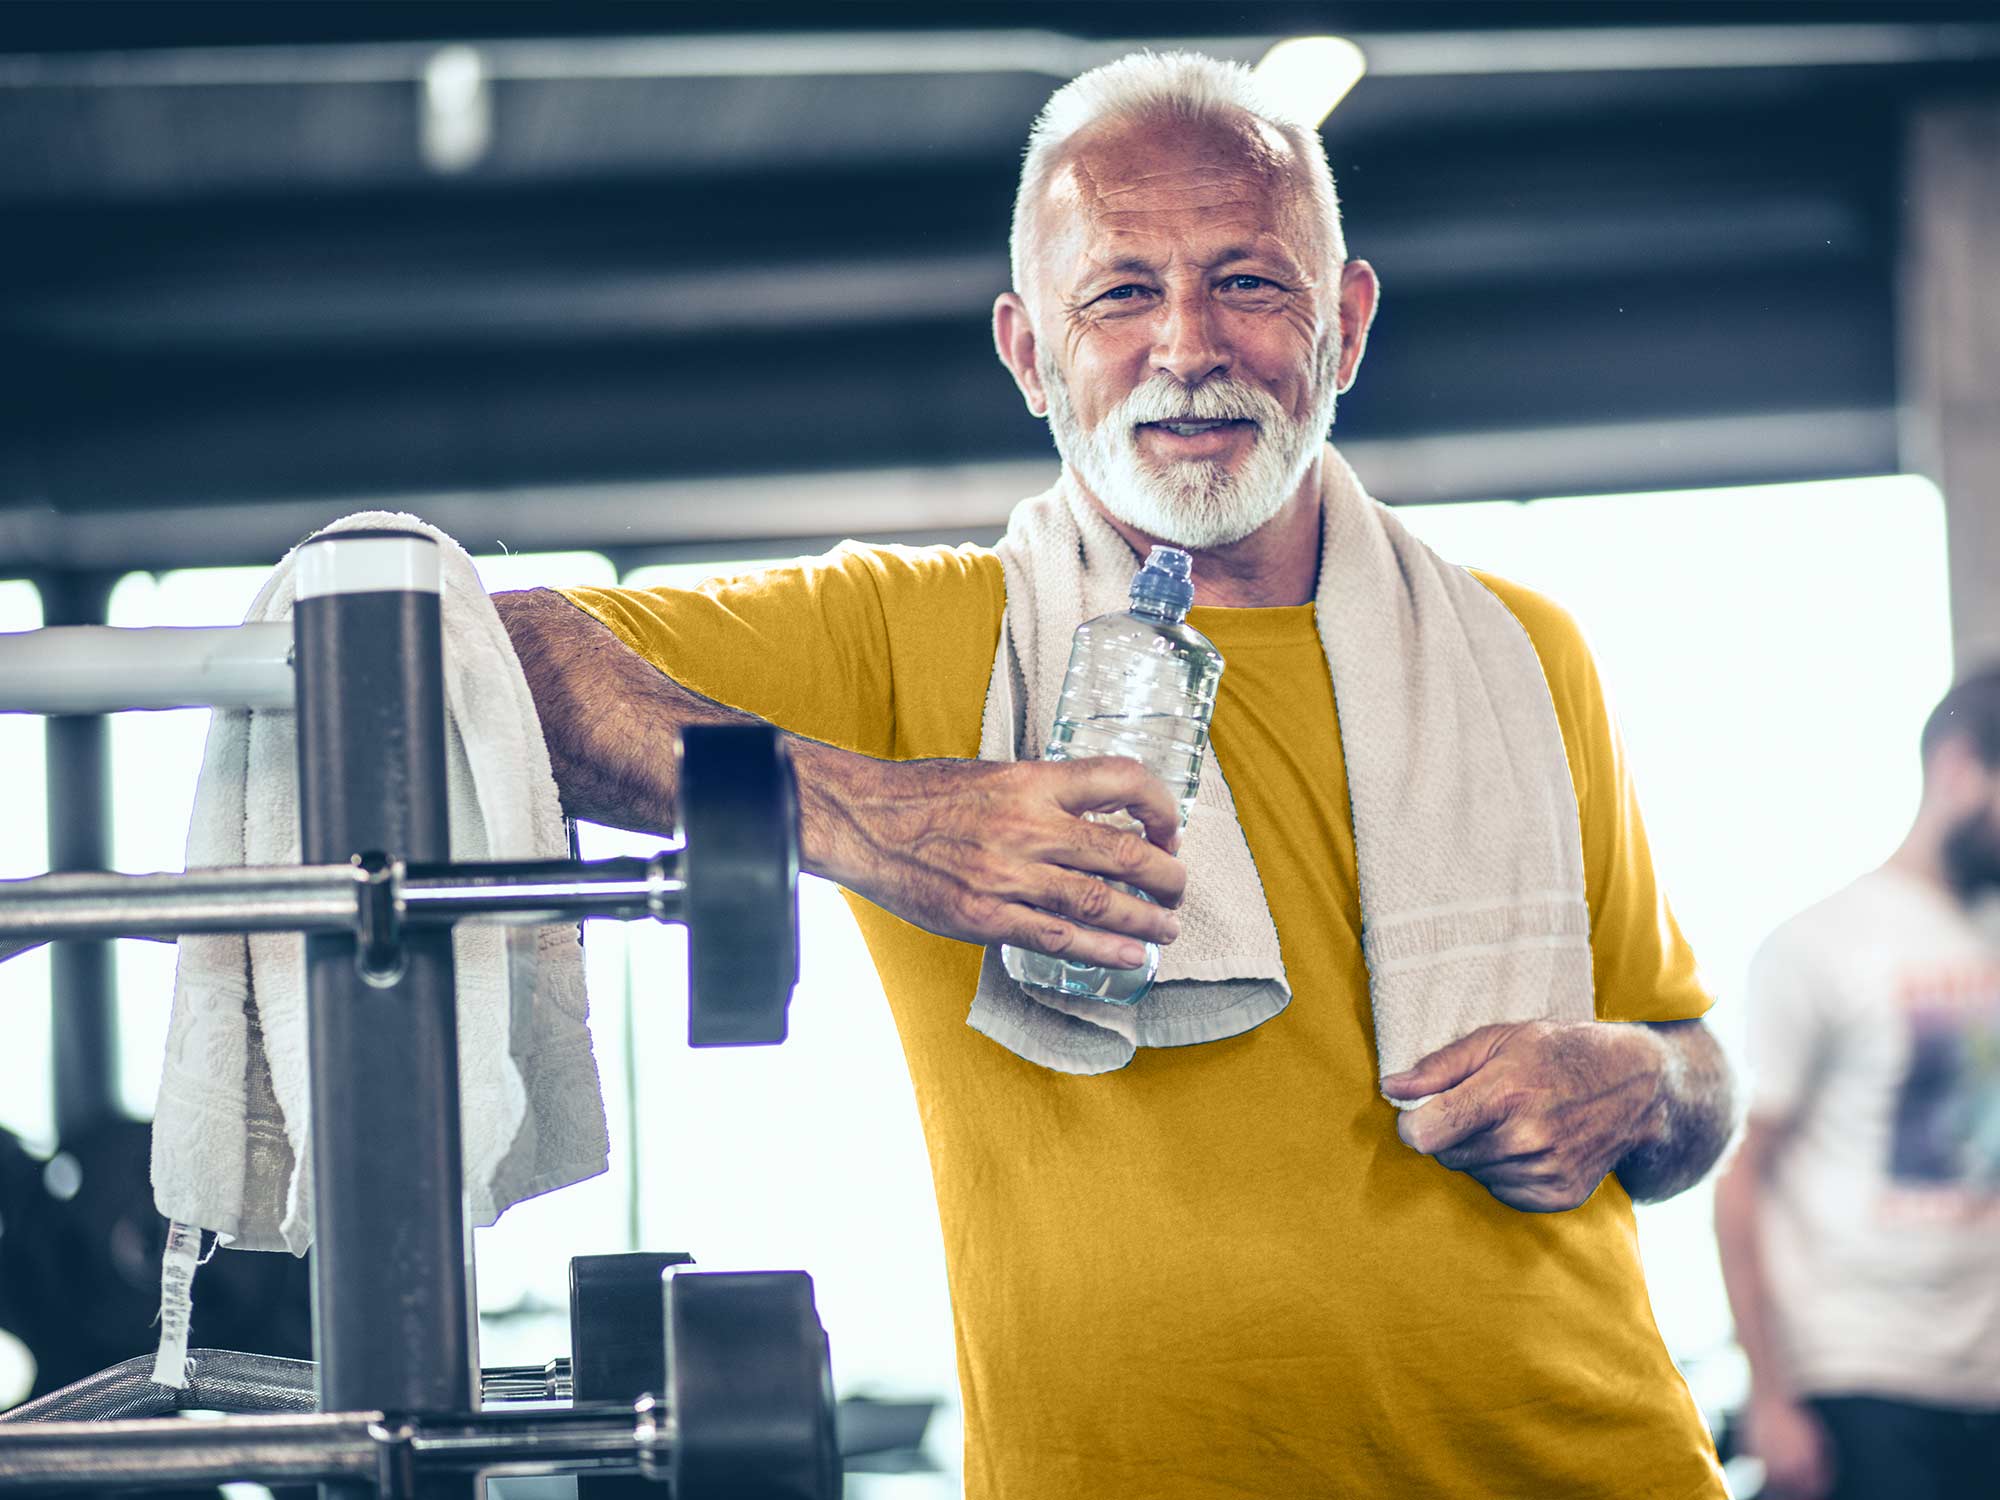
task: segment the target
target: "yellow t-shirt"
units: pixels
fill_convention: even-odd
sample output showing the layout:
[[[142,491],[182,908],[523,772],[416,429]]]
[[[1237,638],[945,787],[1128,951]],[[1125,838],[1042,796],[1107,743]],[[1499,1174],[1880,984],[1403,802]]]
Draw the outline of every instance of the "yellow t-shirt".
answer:
[[[982,954],[853,899],[900,1031],[927,1137],[947,1256],[966,1421],[966,1494],[974,1500],[1096,1500],[1336,1496],[1682,1497],[1724,1494],[1711,1441],[1650,1317],[1629,1199],[1614,1178],[1569,1214],[1527,1215],[1402,1144],[1377,1084],[1350,812],[1335,704],[1311,607],[1195,610],[1190,618],[1227,661],[1211,732],[1276,923],[1295,997],[1286,1011],[1245,1036],[1140,1054],[1123,1071],[1070,1077],[1026,1063],[964,1025]],[[973,756],[1004,605],[1003,570],[987,550],[850,547],[817,560],[679,591],[576,590],[569,596],[683,685],[803,734],[878,757]],[[1711,1002],[1656,884],[1624,757],[1578,628],[1558,607],[1518,585],[1484,577],[1533,638],[1552,691],[1581,811],[1599,1019],[1666,1020],[1700,1016]]]

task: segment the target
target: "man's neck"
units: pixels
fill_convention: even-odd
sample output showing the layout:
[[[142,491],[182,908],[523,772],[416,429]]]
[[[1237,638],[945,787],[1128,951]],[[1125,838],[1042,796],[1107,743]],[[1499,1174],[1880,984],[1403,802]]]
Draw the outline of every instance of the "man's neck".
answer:
[[[1246,608],[1299,605],[1315,599],[1320,558],[1322,457],[1316,455],[1298,489],[1273,518],[1256,531],[1238,541],[1208,550],[1191,550],[1196,605]],[[1153,536],[1114,517],[1072,471],[1071,478],[1096,510],[1142,558],[1156,545],[1179,546],[1173,539]]]
[[[1900,845],[1885,862],[1885,867],[1928,885],[1955,902],[1963,904],[1963,896],[1949,877],[1943,853],[1943,830],[1936,821],[1921,813]]]

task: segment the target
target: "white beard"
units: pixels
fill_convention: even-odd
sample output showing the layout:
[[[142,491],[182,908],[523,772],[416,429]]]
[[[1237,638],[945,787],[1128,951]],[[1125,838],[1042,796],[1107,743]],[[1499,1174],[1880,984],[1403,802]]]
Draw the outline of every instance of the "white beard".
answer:
[[[1048,399],[1051,431],[1061,457],[1113,517],[1149,536],[1195,551],[1240,541],[1273,519],[1297,490],[1333,422],[1336,397],[1337,340],[1326,339],[1315,362],[1312,408],[1306,417],[1294,420],[1271,394],[1226,374],[1189,389],[1162,373],[1139,386],[1087,432],[1078,421],[1062,373],[1044,347],[1036,361]],[[1160,464],[1149,461],[1138,448],[1136,427],[1147,422],[1202,420],[1249,420],[1258,426],[1251,451],[1240,470],[1232,473],[1220,459],[1193,459]]]

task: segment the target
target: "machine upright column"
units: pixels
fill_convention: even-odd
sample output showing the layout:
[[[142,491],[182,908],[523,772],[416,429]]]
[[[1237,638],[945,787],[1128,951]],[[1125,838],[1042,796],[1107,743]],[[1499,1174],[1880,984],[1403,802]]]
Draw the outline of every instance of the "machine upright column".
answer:
[[[105,1122],[123,1116],[118,1093],[118,1044],[114,945],[106,940],[78,940],[56,943],[51,958],[53,1097],[58,1140],[74,1142]],[[49,856],[50,870],[104,870],[111,865],[111,797],[109,720],[101,713],[50,716],[45,729]],[[66,573],[42,579],[45,621],[54,626],[103,624],[114,579],[111,575]]]
[[[315,1224],[315,1335],[322,1409],[421,1414],[477,1409],[476,1370],[462,1166],[452,938],[449,930],[405,933],[402,975],[385,986],[362,980],[348,934],[307,937]],[[439,560],[436,543],[419,533],[354,531],[321,536],[300,552],[295,627],[302,859],[336,863],[376,850],[414,862],[449,859]]]

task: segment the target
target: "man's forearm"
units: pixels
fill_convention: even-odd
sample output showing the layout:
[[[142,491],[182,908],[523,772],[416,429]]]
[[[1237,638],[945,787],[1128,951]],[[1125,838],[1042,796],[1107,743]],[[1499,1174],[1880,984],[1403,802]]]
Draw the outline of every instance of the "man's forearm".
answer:
[[[650,665],[592,617],[551,590],[539,589],[493,596],[538,708],[559,793],[567,814],[608,825],[668,835],[674,828],[676,791],[675,736],[689,724],[751,722],[751,717],[695,694]]]
[[[1661,1050],[1660,1085],[1644,1138],[1616,1163],[1615,1172],[1632,1199],[1659,1202],[1678,1194],[1701,1179],[1718,1160],[1734,1127],[1734,1087],[1727,1060],[1709,1030],[1699,1020],[1644,1025],[1642,1029]]]
[[[1025,764],[944,759],[891,762],[788,733],[799,796],[801,868],[835,881],[904,919],[948,938],[1009,943],[1085,963],[1129,968],[1144,957],[1138,943],[1172,941],[1186,872],[1167,851],[1179,828],[1178,808],[1161,780],[1134,760],[1113,757]],[[676,820],[675,737],[691,723],[759,723],[755,717],[712,701],[671,679],[558,593],[536,590],[494,596],[537,707],[563,807],[573,816],[665,835]],[[1128,813],[1144,827],[1144,837],[1089,820],[1091,813]]]
[[[693,724],[761,722],[756,717],[714,701],[683,686],[638,655],[591,616],[551,590],[540,589],[493,596],[535,699],[563,807],[569,815],[612,826],[667,835],[674,830],[677,789],[676,738],[682,729]],[[800,783],[802,860],[811,872],[837,876],[830,853],[838,844],[847,773],[868,758],[808,739],[787,735]]]
[[[1750,1366],[1754,1394],[1787,1402],[1797,1397],[1780,1352],[1759,1231],[1762,1154],[1756,1143],[1746,1139],[1746,1145],[1718,1180],[1715,1197],[1715,1223],[1720,1264],[1737,1337]]]

